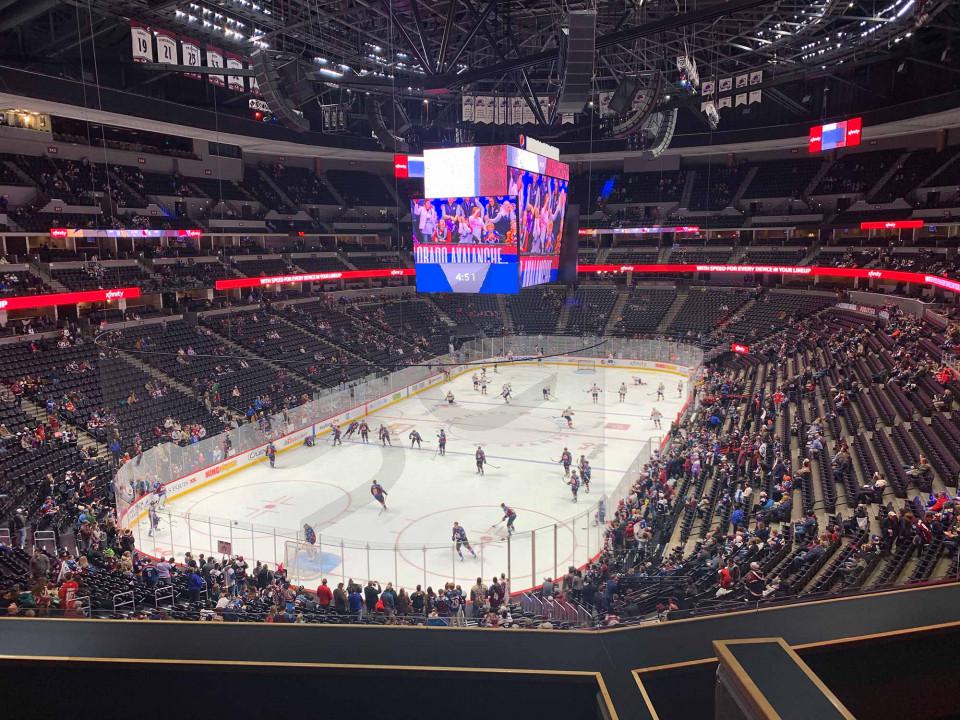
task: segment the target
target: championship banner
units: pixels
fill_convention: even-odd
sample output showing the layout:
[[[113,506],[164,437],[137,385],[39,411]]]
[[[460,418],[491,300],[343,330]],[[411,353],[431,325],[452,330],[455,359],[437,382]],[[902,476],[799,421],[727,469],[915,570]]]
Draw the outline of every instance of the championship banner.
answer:
[[[256,97],[263,97],[256,77],[251,75],[248,79],[249,85],[249,89],[250,93]],[[245,63],[248,68],[252,67],[252,62],[250,58],[246,58]]]
[[[230,90],[243,93],[246,90],[243,76],[233,75],[227,75],[227,86]],[[228,52],[226,55],[226,66],[228,69],[243,69],[243,64],[240,57]]]
[[[206,45],[207,66],[210,68],[224,68],[224,58],[221,50],[211,45]],[[223,75],[217,75],[211,74],[208,77],[210,83],[223,88],[225,84]]]
[[[178,64],[178,56],[176,36],[171,32],[166,30],[156,29],[157,49],[157,60],[159,63],[175,65]]]
[[[154,59],[152,35],[148,27],[135,21],[131,21],[132,58],[134,62],[153,62]]]
[[[462,109],[462,122],[475,122],[475,100],[474,96],[467,95],[463,95],[461,99]]]
[[[185,37],[181,37],[181,43],[183,55],[183,65],[200,68],[202,66],[201,57],[201,49],[199,43],[192,39]],[[201,77],[200,73],[192,73],[186,72],[183,76],[200,81]]]

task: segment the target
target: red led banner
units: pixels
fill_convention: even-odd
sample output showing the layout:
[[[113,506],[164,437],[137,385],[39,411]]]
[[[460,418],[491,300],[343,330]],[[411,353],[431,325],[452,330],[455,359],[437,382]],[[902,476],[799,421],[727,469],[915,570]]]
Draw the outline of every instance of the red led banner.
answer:
[[[128,287],[115,289],[49,294],[0,298],[0,311],[67,305],[82,303],[112,301],[141,297],[141,290],[137,287]]]
[[[358,271],[339,271],[316,273],[308,273],[278,276],[217,280],[214,287],[219,290],[266,286],[282,284],[344,280],[352,280],[374,278],[406,277],[415,276],[415,268],[396,268],[392,269],[381,269]]]
[[[860,230],[891,229],[919,229],[924,227],[924,222],[921,218],[914,220],[875,221],[860,222]]]
[[[749,346],[737,343],[731,343],[730,349],[733,353],[742,354],[749,354]]]

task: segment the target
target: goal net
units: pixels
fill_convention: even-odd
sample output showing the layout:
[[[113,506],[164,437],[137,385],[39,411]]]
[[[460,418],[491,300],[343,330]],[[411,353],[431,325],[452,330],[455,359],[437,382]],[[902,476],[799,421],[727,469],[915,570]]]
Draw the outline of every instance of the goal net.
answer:
[[[596,371],[596,359],[577,359],[577,372],[587,373],[591,373]]]

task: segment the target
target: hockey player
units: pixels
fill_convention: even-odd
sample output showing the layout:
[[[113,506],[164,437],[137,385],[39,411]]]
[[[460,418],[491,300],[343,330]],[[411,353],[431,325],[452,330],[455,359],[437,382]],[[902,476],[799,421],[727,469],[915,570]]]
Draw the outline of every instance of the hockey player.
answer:
[[[479,390],[479,377],[478,375],[475,371],[472,376],[472,380],[473,388],[475,391]]]
[[[381,506],[381,513],[387,509],[385,502],[385,496],[388,494],[378,482],[374,478],[370,490],[372,496]]]
[[[418,448],[421,448],[422,437],[416,429],[412,429],[408,436],[411,441],[411,450],[415,443]]]
[[[678,383],[677,389],[678,393],[678,397],[682,397],[683,393],[683,382],[681,379]]]
[[[505,503],[501,503],[501,507],[504,513],[501,523],[505,520],[508,533],[508,535],[512,535],[515,531],[514,526],[517,514],[512,508],[508,507]]]
[[[152,538],[155,532],[158,528],[159,524],[159,516],[157,510],[157,499],[153,497],[150,501],[148,512],[150,527],[148,534]]]
[[[343,436],[343,437],[348,439],[354,435],[359,427],[359,423],[356,421],[354,421],[349,424],[347,429]]]
[[[266,451],[266,455],[268,459],[271,468],[275,468],[276,448],[272,441],[267,446]]]
[[[650,417],[653,421],[656,428],[661,430],[661,423],[662,413],[658,409],[654,408],[651,412],[651,416]]]
[[[572,469],[570,476],[570,479],[567,483],[570,487],[572,495],[572,502],[577,503],[577,498],[580,485],[580,481],[576,469]]]
[[[383,446],[390,445],[392,446],[392,442],[390,436],[389,430],[381,423],[378,429],[378,436]]]
[[[592,397],[592,401],[594,405],[598,405],[599,401],[598,399],[599,395],[602,391],[596,383],[595,383],[590,387],[589,391]]]
[[[544,386],[542,390],[543,398],[546,401],[551,399],[551,392],[549,386]]]
[[[663,382],[660,382],[657,388],[657,400],[661,402],[664,398],[664,391],[665,387]]]
[[[464,558],[461,547],[465,547],[475,559],[477,556],[468,540],[465,530],[456,520],[453,524],[452,533],[452,539],[455,543],[456,550],[462,562]]]
[[[342,445],[341,432],[340,426],[337,424],[331,425],[332,433],[332,442],[333,446]]]
[[[445,451],[447,439],[444,429],[440,429],[437,437],[438,441],[438,448],[437,453],[442,456],[445,456]]]
[[[166,494],[166,490],[164,485],[158,481],[155,481],[154,486],[154,493],[158,501],[158,505],[161,509],[165,506]]]
[[[475,454],[475,458],[477,470],[477,474],[482,476],[485,474],[484,470],[484,466],[486,462],[485,452],[483,450],[481,446],[478,446]]]
[[[635,385],[642,386],[646,384],[643,379],[642,376],[633,376],[633,381]]]
[[[481,377],[480,381],[481,395],[487,395],[488,382],[484,373]]]
[[[590,482],[592,475],[592,469],[588,461],[584,457],[580,470],[581,482],[585,492],[589,494],[590,488]]]
[[[315,530],[308,524],[304,524],[303,528],[304,532],[304,537],[305,541],[311,545],[316,544],[317,538]]]
[[[565,477],[569,475],[572,462],[572,456],[568,449],[565,447],[562,453],[560,458],[559,463],[563,465]]]
[[[448,392],[445,397],[446,402],[450,405],[454,404],[455,398],[454,393],[453,395],[452,391],[448,391]]]
[[[359,432],[363,443],[367,444],[369,440],[369,426],[365,420],[361,420],[359,427]]]
[[[566,420],[568,428],[573,429],[573,417],[574,413],[569,406],[561,412],[561,417]]]
[[[619,398],[619,402],[624,403],[627,392],[627,387],[624,381],[620,386],[618,392]]]
[[[605,524],[605,503],[603,498],[601,497],[597,507],[595,518],[595,524],[601,526]]]
[[[506,404],[510,404],[510,400],[512,389],[509,383],[503,385],[502,389],[501,394]]]

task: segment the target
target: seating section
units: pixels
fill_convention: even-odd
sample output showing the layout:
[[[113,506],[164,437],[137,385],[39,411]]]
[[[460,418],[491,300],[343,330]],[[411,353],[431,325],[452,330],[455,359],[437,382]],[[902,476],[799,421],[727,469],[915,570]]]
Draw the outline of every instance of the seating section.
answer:
[[[395,202],[381,179],[372,173],[361,171],[337,169],[327,170],[327,175],[333,184],[344,198],[348,205],[355,206],[361,205],[394,206]]]
[[[121,347],[143,352],[141,360],[173,377],[216,406],[223,405],[237,412],[244,412],[259,398],[264,406],[277,408],[299,404],[303,397],[312,397],[313,386],[296,378],[291,370],[272,367],[252,356],[247,360],[222,338],[207,327],[193,327],[185,321],[179,320],[162,325],[160,333],[155,326],[130,327],[121,331],[117,341]]]
[[[505,330],[504,320],[496,297],[485,295],[453,294],[436,294],[430,296],[433,302],[454,321],[457,332],[467,336],[483,334],[493,337],[504,335]]]
[[[284,259],[276,257],[270,258],[259,258],[255,260],[234,260],[233,267],[238,270],[247,277],[259,277],[263,276],[267,277],[288,274],[292,272],[290,267]]]
[[[9,270],[0,263],[0,297],[36,294],[49,292],[49,288],[45,285],[40,277],[27,270]]]
[[[667,328],[668,332],[691,333],[695,334],[708,332],[719,322],[728,317],[747,299],[745,293],[731,290],[718,290],[702,288],[693,288],[674,318]]]
[[[564,294],[561,290],[541,288],[525,288],[517,295],[508,298],[508,305],[515,331],[528,334],[545,333],[553,333],[556,329],[564,299]]]
[[[744,199],[793,198],[799,197],[814,178],[822,165],[823,159],[819,157],[793,159],[786,165],[782,162],[764,162],[757,165],[758,170],[751,181],[744,195]]]
[[[864,193],[880,178],[903,153],[899,150],[883,150],[870,152],[843,155],[834,163],[820,180],[813,193],[814,195],[835,194]]]
[[[696,166],[689,206],[690,211],[712,210],[719,211],[731,205],[735,194],[746,177],[750,167],[742,163],[731,167],[723,165]]]
[[[179,290],[202,289],[210,288],[218,279],[222,279],[233,276],[231,271],[216,259],[202,258],[181,259],[173,263],[162,263],[154,262],[153,267],[156,282],[161,290]]]
[[[340,256],[323,256],[321,257],[293,257],[292,260],[295,266],[305,272],[311,273],[341,271],[350,269]]]
[[[614,327],[615,334],[629,337],[646,334],[654,333],[676,298],[677,292],[675,288],[648,288],[638,285],[633,288]]]
[[[617,299],[618,289],[614,287],[579,287],[573,296],[566,300],[569,311],[564,328],[560,328],[563,333],[579,335],[602,335]]]
[[[125,265],[104,265],[100,263],[88,263],[84,268],[61,268],[51,267],[50,274],[52,278],[72,290],[87,290],[103,288],[130,287],[136,286],[141,288],[146,292],[154,291],[154,284],[149,274],[137,264]]]

